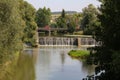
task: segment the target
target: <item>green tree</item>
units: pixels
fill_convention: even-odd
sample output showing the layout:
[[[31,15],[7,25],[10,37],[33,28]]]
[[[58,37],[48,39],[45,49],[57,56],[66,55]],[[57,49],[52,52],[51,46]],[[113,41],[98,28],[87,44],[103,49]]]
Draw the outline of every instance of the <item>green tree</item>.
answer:
[[[59,17],[58,19],[57,17],[56,23],[57,21],[57,26],[60,28],[67,28],[67,26],[66,19],[61,17]]]
[[[65,11],[63,8],[61,15],[61,16],[56,19],[57,26],[60,28],[67,28],[67,23]]]
[[[12,54],[16,53],[16,51],[18,51],[22,49],[22,41],[21,41],[23,30],[25,28],[21,27],[24,26],[24,21],[23,21],[21,16],[19,12],[20,12],[19,8],[19,4],[18,1],[20,0],[0,0],[0,63],[1,63],[5,61],[7,60],[5,59],[11,59]]]
[[[73,33],[75,30],[77,25],[75,16],[69,17],[71,16],[68,16],[67,21],[67,25],[68,31],[69,33]]]
[[[22,13],[23,11],[23,16],[22,14],[23,18],[24,22],[25,20],[25,25],[24,32],[23,41],[24,43],[28,43],[33,46],[35,46],[36,37],[35,34],[36,36],[36,31],[37,25],[35,21],[35,16],[36,12],[33,6],[25,1],[24,1],[22,6],[20,7],[24,7],[21,9],[23,9]]]
[[[74,14],[73,17],[75,21],[76,24],[79,28],[80,30],[80,25],[83,18],[83,14],[81,13],[76,13],[78,14]]]
[[[119,48],[120,44],[120,17],[119,13],[120,15],[120,1],[118,0],[101,0],[99,1],[103,4],[101,4],[101,9],[100,7],[101,14],[99,16],[99,21],[101,22],[101,26],[97,26],[95,30],[95,39],[100,42],[101,42],[101,46],[97,47],[96,46],[94,50],[96,50],[95,57],[95,62],[98,62],[99,64],[97,68],[96,66],[96,74],[102,71],[103,71],[100,76],[98,77],[99,79],[97,80],[119,80],[120,78],[119,73],[120,75],[120,46]]]
[[[49,8],[47,10],[46,7],[42,8],[44,9],[41,8],[40,7],[36,13],[36,22],[38,27],[45,27],[45,26],[50,24],[51,16],[51,12]]]
[[[68,28],[68,32],[71,33],[72,33],[80,29],[80,25],[82,18],[82,14],[80,13],[75,13],[77,14],[69,15],[67,17],[67,23],[68,27],[67,25]]]
[[[83,17],[83,18],[81,22],[81,27],[83,30],[84,34],[90,35],[94,33],[93,31],[97,24],[98,24],[98,20],[97,16],[99,12],[98,11],[91,3],[90,6],[89,4],[87,8],[86,6],[83,10],[83,15],[82,13]]]
[[[62,18],[65,18],[66,17],[65,10],[63,8],[61,15]]]

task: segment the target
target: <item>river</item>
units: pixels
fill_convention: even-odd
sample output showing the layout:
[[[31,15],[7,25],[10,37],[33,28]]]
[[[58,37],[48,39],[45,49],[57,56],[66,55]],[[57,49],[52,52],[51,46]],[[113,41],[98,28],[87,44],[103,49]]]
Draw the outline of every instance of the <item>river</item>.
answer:
[[[87,76],[87,75],[91,75],[94,74],[94,65],[87,65],[85,61],[82,60],[72,59],[68,54],[69,51],[74,49],[78,49],[80,48],[72,47],[52,47],[48,46],[50,47],[35,48],[33,49],[29,48],[25,49],[23,53],[21,53],[16,61],[13,61],[13,64],[10,65],[6,64],[6,66],[1,66],[0,64],[0,80],[81,80]]]
[[[22,62],[24,63],[23,64],[25,63],[26,65],[26,61],[27,61],[28,64],[28,61],[29,61],[33,60],[33,64],[32,64],[26,67],[34,66],[31,70],[27,70],[29,71],[26,73],[30,73],[32,69],[32,71],[34,71],[35,76],[35,80],[82,80],[82,78],[87,77],[85,76],[94,74],[94,66],[92,65],[87,65],[84,61],[73,59],[67,54],[70,50],[74,49],[78,49],[79,48],[71,47],[68,48],[64,47],[42,47],[44,48],[32,49],[27,49],[25,50],[25,54],[29,55],[32,59],[31,60],[26,60]],[[23,73],[23,74],[27,75],[24,73]],[[27,57],[26,55],[25,57]],[[29,69],[31,68],[27,68]],[[24,70],[23,72],[25,72]],[[30,76],[29,74],[28,76]]]

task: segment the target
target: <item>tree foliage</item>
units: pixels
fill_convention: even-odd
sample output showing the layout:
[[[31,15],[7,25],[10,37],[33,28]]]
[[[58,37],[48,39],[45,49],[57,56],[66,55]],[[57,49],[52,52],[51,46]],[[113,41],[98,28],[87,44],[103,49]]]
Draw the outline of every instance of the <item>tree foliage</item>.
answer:
[[[61,16],[56,19],[57,26],[60,28],[67,28],[68,29],[67,32],[72,33],[76,30],[77,27],[80,27],[81,15],[82,14],[71,14],[73,15],[69,14],[66,14],[65,10],[63,8],[61,15]]]
[[[57,19],[56,23],[57,21],[57,26],[60,28],[67,28],[66,19],[61,17],[57,18]]]
[[[46,27],[44,26],[49,25],[51,18],[51,12],[49,8],[47,10],[46,7],[42,8],[44,9],[41,8],[40,7],[36,13],[36,22],[38,27]]]
[[[35,41],[36,37],[35,37],[37,25],[35,21],[35,16],[36,12],[33,6],[30,4],[24,1],[21,6],[23,10],[22,9],[23,16],[22,14],[23,19],[25,22],[25,27],[24,31],[23,42],[28,43],[33,46],[35,45]]]
[[[2,59],[4,63],[4,60],[3,59],[13,58],[11,57],[12,53],[13,55],[14,53],[22,48],[21,45],[22,47],[21,43],[22,45],[21,37],[22,39],[22,33],[24,28],[21,26],[24,26],[24,21],[23,21],[21,16],[20,13],[19,5],[18,1],[20,0],[0,0],[0,62]]]
[[[81,22],[81,27],[83,30],[84,34],[93,34],[94,32],[93,31],[95,27],[99,24],[98,21],[98,17],[97,19],[98,12],[97,8],[95,8],[91,3],[90,6],[89,4],[87,8],[86,6],[83,10],[83,13],[82,14],[83,18]]]
[[[95,57],[95,63],[96,61],[99,65],[96,68],[96,74],[98,74],[100,72],[102,73],[100,75],[97,80],[119,80],[120,78],[119,73],[120,75],[120,46],[119,48],[120,44],[120,14],[119,16],[120,12],[120,1],[118,0],[100,0],[102,4],[101,5],[100,12],[101,10],[101,15],[99,15],[99,21],[101,22],[101,26],[97,26],[95,30],[95,39],[103,44],[100,45],[102,46],[96,47],[95,48],[96,52]],[[102,72],[101,71],[104,71]]]
[[[67,24],[68,31],[69,33],[73,33],[75,30],[77,25],[75,16],[71,16],[70,18],[70,15],[67,19],[68,23]]]
[[[63,8],[61,15],[62,18],[65,18],[66,17],[65,10]]]
[[[60,28],[67,28],[67,23],[65,10],[63,8],[61,15],[61,16],[56,19],[57,26]]]
[[[68,32],[71,33],[75,32],[76,31],[80,30],[80,25],[82,18],[82,14],[80,13],[75,13],[77,14],[69,15],[67,17],[67,24]]]

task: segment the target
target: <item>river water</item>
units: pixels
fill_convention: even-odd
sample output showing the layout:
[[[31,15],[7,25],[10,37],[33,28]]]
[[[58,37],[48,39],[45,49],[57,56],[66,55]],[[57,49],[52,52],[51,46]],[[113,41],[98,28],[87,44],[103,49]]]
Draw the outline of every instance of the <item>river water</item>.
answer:
[[[34,70],[35,80],[82,80],[82,78],[87,77],[85,76],[94,74],[94,66],[92,65],[87,65],[84,61],[80,60],[73,59],[67,54],[70,50],[74,49],[78,49],[79,48],[71,47],[68,48],[64,47],[42,47],[44,48],[32,49],[27,49],[25,50],[25,54],[29,55],[29,57],[33,59],[29,60],[25,60],[24,59],[23,64],[27,62],[28,63],[30,63],[29,61],[33,60],[33,64],[30,65],[30,64],[26,67],[35,66],[30,69],[30,67],[27,73],[33,72]],[[27,74],[23,73],[24,74],[26,75]],[[28,75],[28,77],[29,76],[31,75]],[[25,57],[27,57],[26,55]]]
[[[50,47],[45,47],[32,49],[28,48],[24,50],[24,52],[20,54],[20,55],[17,60],[12,62],[14,63],[10,65],[5,64],[7,65],[6,67],[2,66],[0,66],[0,80],[81,80],[87,76],[87,75],[91,75],[94,74],[94,65],[87,65],[85,61],[81,60],[72,59],[68,54],[69,51],[74,49],[78,49],[80,48],[72,47],[52,47],[48,46]]]

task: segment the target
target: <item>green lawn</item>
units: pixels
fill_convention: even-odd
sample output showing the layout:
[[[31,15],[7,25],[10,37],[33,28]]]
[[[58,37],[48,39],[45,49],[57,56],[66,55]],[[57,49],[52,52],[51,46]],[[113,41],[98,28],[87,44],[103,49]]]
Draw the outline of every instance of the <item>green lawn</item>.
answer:
[[[90,55],[90,51],[84,50],[72,50],[67,54],[74,58],[86,58]]]

